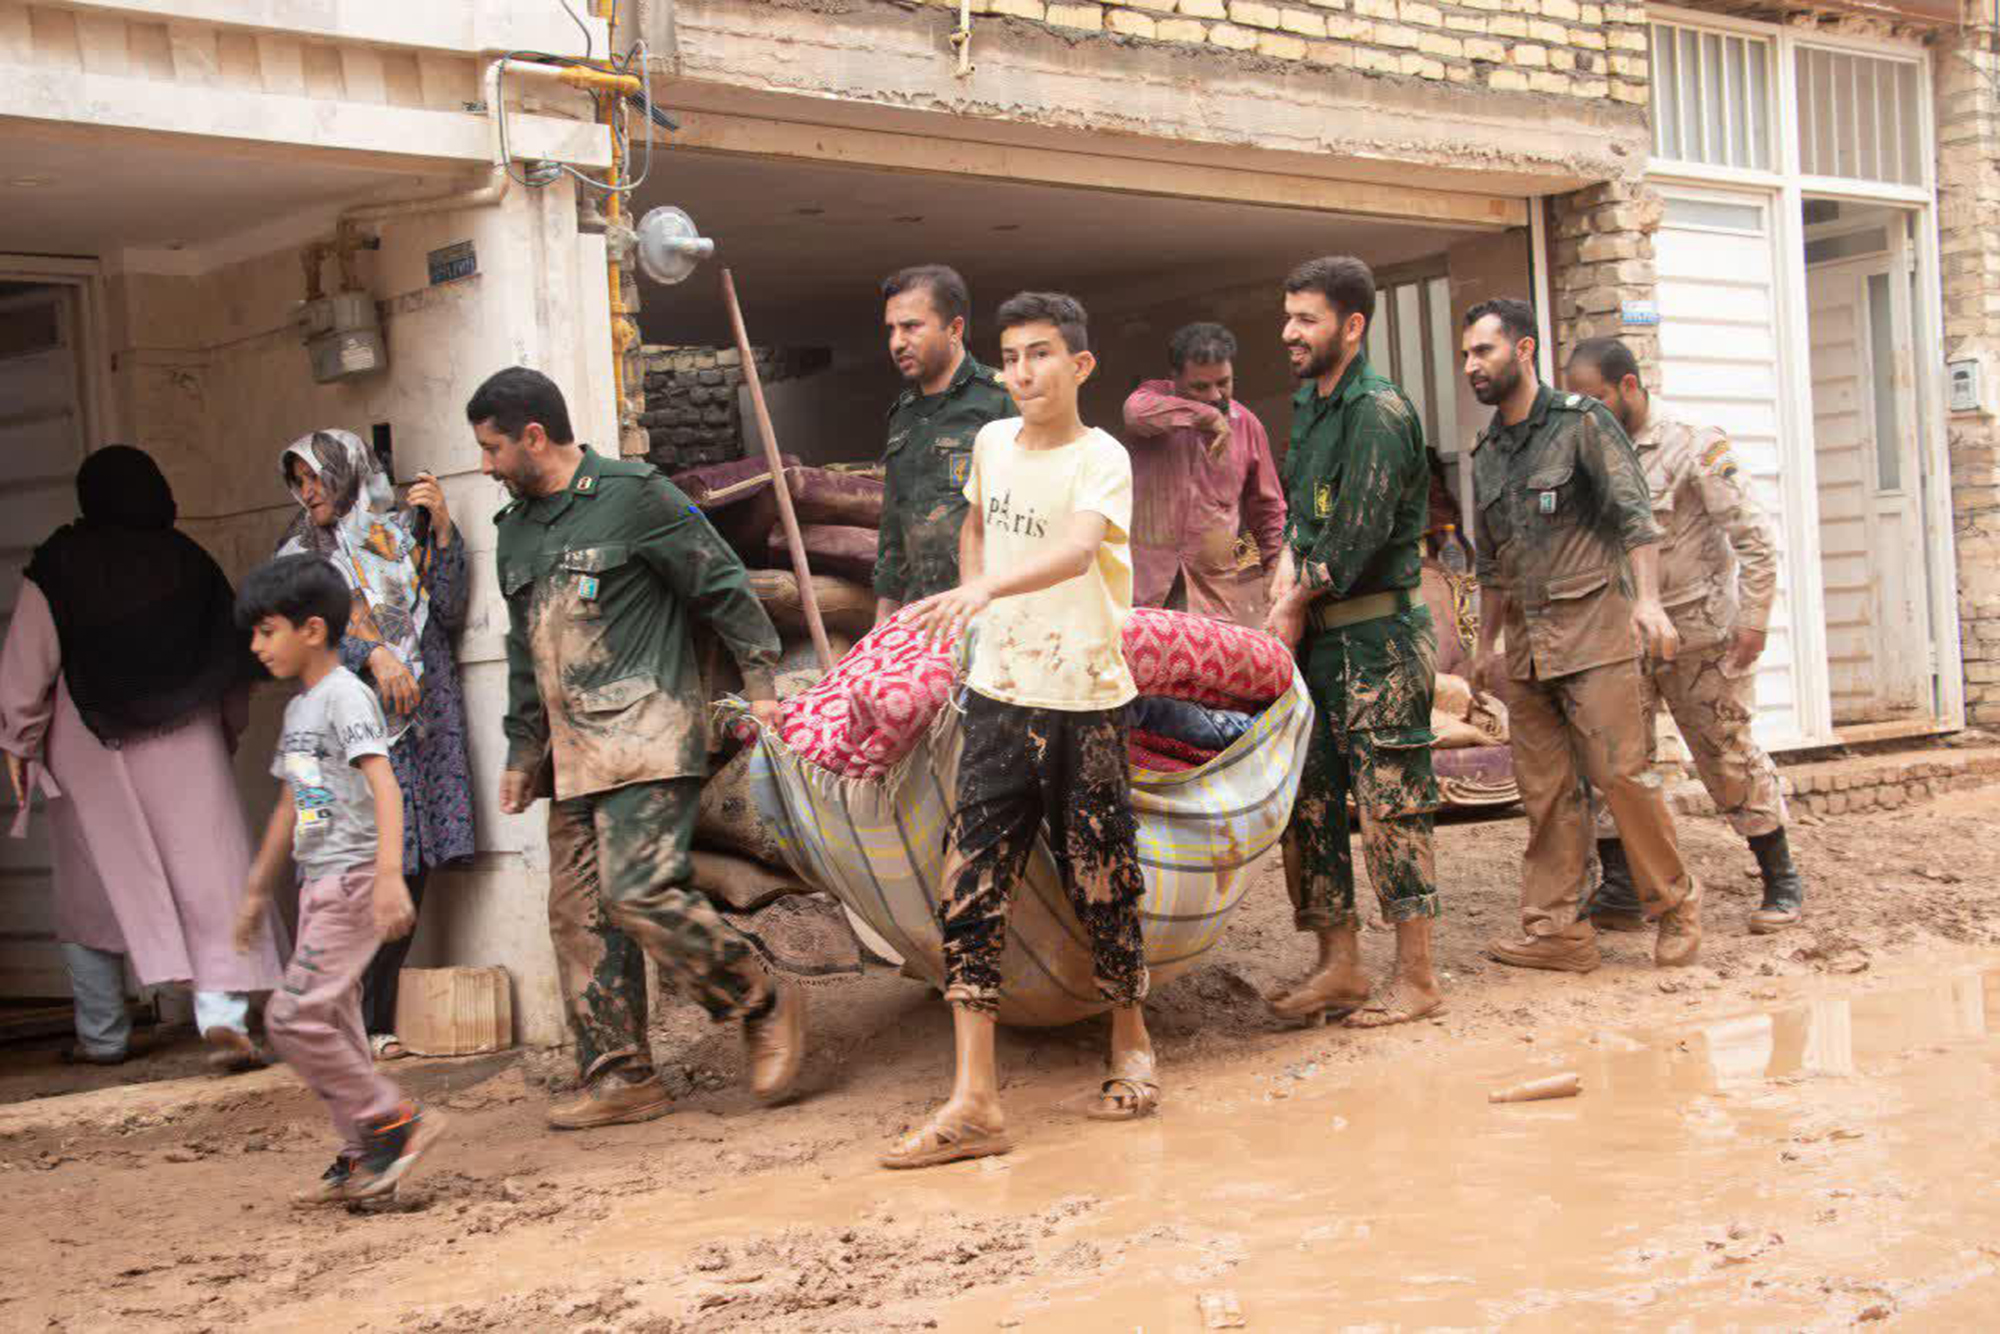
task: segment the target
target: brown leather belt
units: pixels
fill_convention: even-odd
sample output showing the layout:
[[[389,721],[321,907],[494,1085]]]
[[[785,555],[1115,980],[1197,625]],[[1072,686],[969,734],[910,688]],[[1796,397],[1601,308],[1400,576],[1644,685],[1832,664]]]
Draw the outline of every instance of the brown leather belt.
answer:
[[[1419,605],[1419,596],[1411,590],[1404,589],[1378,593],[1337,601],[1323,600],[1310,604],[1307,609],[1307,624],[1317,634],[1395,615]]]

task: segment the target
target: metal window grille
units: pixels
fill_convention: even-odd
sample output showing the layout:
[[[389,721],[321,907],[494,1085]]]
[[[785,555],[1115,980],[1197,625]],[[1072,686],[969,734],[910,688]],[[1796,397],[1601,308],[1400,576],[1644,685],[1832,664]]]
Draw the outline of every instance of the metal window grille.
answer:
[[[1651,25],[1653,156],[1665,160],[1756,170],[1773,170],[1772,119],[1773,45],[1768,39],[1709,31],[1657,22]]]
[[[1795,51],[1800,169],[1807,175],[1855,179],[1887,184],[1921,185],[1924,181],[1919,70],[1914,62],[1801,46]]]

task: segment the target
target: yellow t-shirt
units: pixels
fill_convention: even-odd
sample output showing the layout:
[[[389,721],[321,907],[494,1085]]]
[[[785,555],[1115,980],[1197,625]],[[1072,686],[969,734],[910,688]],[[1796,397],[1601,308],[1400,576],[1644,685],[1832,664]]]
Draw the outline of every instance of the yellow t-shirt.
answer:
[[[1122,444],[1098,428],[1067,445],[1049,450],[1024,450],[1016,441],[1024,422],[1014,417],[989,423],[978,434],[964,494],[983,521],[985,570],[1005,573],[1046,552],[1049,542],[1061,538],[1074,514],[1092,511],[1108,520],[1108,531],[1091,568],[1084,574],[1037,592],[996,599],[977,620],[968,684],[982,695],[1019,706],[1078,711],[1107,710],[1123,706],[1138,693],[1121,647],[1123,624],[1132,607],[1133,570],[1129,542],[1133,489],[1130,459]]]

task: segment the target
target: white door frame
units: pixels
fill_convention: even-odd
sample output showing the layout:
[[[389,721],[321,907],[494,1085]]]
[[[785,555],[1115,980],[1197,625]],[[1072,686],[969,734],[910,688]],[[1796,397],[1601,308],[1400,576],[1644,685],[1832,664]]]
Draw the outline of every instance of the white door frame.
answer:
[[[1648,18],[1681,26],[1764,38],[1772,44],[1771,134],[1776,170],[1767,172],[1680,162],[1650,163],[1647,178],[1656,185],[1756,188],[1776,197],[1774,235],[1779,263],[1781,358],[1789,358],[1781,391],[1783,417],[1809,436],[1812,413],[1810,377],[1796,354],[1807,327],[1803,210],[1806,197],[1889,204],[1913,211],[1916,264],[1913,363],[1929,370],[1916,376],[1921,502],[1930,620],[1937,663],[1934,719],[1904,731],[1957,730],[1965,724],[1965,696],[1957,602],[1948,434],[1944,403],[1942,293],[1935,182],[1934,82],[1929,51],[1906,42],[1810,32],[1663,5],[1648,5]],[[1800,47],[1829,48],[1912,63],[1918,76],[1919,156],[1927,178],[1917,187],[1804,176],[1798,148],[1796,54]],[[1816,522],[1810,532],[1810,547],[1800,547],[1794,597],[1815,614],[1794,616],[1801,653],[1812,642],[1799,682],[1813,693],[1800,701],[1801,716],[1824,741],[1834,741]],[[1786,487],[1786,506],[1804,503],[1817,515],[1810,444],[1792,449],[1788,462],[1804,471],[1805,495],[1794,484]]]
[[[117,438],[122,429],[111,388],[113,361],[103,270],[98,261],[0,253],[0,280],[75,288],[76,338],[79,355],[79,388],[83,411],[83,437],[86,454]]]
[[[1713,182],[1654,176],[1654,183],[1663,195],[1736,204],[1754,204],[1764,211],[1777,306],[1773,313],[1777,379],[1775,408],[1778,436],[1780,513],[1773,516],[1779,528],[1786,583],[1796,735],[1775,740],[1774,749],[1831,743],[1833,734],[1817,490],[1817,461],[1812,448],[1810,374],[1796,371],[1794,349],[1806,347],[1808,325],[1802,286],[1795,303],[1788,255],[1804,245],[1799,215],[1785,206],[1783,192],[1773,183],[1724,185]],[[1671,403],[1675,397],[1671,385],[1663,384],[1661,397]]]

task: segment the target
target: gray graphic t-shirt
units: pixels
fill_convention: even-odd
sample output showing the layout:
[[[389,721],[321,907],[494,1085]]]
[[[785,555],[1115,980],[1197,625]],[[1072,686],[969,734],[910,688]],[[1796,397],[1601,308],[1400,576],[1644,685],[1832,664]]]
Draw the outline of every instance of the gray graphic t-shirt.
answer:
[[[373,795],[357,764],[364,756],[388,754],[387,727],[375,693],[345,667],[337,667],[312,688],[295,697],[287,706],[272,774],[290,785],[296,816],[292,853],[302,876],[308,882],[374,864],[378,847]]]

